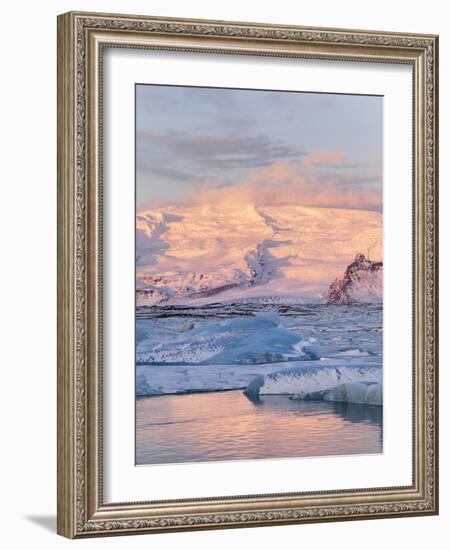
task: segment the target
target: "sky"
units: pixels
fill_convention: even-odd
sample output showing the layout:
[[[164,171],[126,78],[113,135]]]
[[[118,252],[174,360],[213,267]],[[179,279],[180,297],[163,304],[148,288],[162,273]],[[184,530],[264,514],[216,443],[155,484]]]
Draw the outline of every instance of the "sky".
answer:
[[[232,89],[138,84],[136,88],[136,194],[138,211],[176,204],[185,206],[208,203],[230,208],[237,204],[251,203],[261,206],[292,204],[382,211],[382,141],[383,97],[374,96]]]

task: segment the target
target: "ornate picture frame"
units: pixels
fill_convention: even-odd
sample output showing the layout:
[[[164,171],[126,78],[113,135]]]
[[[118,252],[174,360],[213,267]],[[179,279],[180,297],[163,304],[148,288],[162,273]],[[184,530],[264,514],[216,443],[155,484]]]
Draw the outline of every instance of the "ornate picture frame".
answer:
[[[58,533],[69,538],[158,532],[427,515],[438,514],[438,309],[438,191],[438,36],[429,35],[314,28],[246,23],[71,12],[58,16]],[[102,88],[104,48],[122,48],[263,56],[278,58],[320,59],[409,65],[412,69],[413,89],[412,122],[413,131],[412,172],[412,200],[413,270],[413,353],[412,481],[411,485],[309,492],[162,500],[154,500],[149,493],[147,502],[104,502],[103,449],[103,223]]]

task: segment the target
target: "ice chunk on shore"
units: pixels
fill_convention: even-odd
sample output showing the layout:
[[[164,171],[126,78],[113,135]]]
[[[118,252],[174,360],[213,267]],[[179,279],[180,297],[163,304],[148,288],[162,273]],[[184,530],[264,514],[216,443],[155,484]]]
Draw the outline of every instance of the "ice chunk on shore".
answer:
[[[264,376],[258,376],[250,382],[245,391],[247,395],[252,396],[278,394],[295,395],[299,398],[303,398],[309,394],[331,390],[343,384],[370,382],[381,383],[382,377],[382,370],[381,365],[351,365],[346,366],[338,365],[323,365],[319,366],[300,366],[275,372]]]

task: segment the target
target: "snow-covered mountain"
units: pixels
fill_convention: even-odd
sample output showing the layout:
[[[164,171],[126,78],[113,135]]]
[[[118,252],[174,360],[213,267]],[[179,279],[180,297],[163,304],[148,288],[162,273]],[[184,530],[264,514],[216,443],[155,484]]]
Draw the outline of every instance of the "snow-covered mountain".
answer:
[[[343,272],[358,252],[365,254],[378,261],[382,260],[382,217],[379,212],[356,210],[293,206],[256,207],[252,204],[243,204],[239,209],[209,206],[173,206],[139,213],[137,219],[137,305],[192,303],[206,303],[214,301],[270,299],[292,301],[319,301],[337,275]]]
[[[372,303],[382,302],[383,292],[383,263],[367,260],[363,254],[357,254],[353,262],[347,267],[343,276],[335,279],[323,297],[326,303],[331,304]]]

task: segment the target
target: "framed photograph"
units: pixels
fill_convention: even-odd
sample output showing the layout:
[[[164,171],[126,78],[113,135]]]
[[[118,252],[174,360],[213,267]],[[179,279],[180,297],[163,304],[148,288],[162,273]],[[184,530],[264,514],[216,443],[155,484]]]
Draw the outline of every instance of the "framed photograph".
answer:
[[[437,384],[437,104],[438,82],[437,36],[427,35],[71,12],[58,17],[58,533],[71,538],[112,535],[436,514],[438,509]]]

